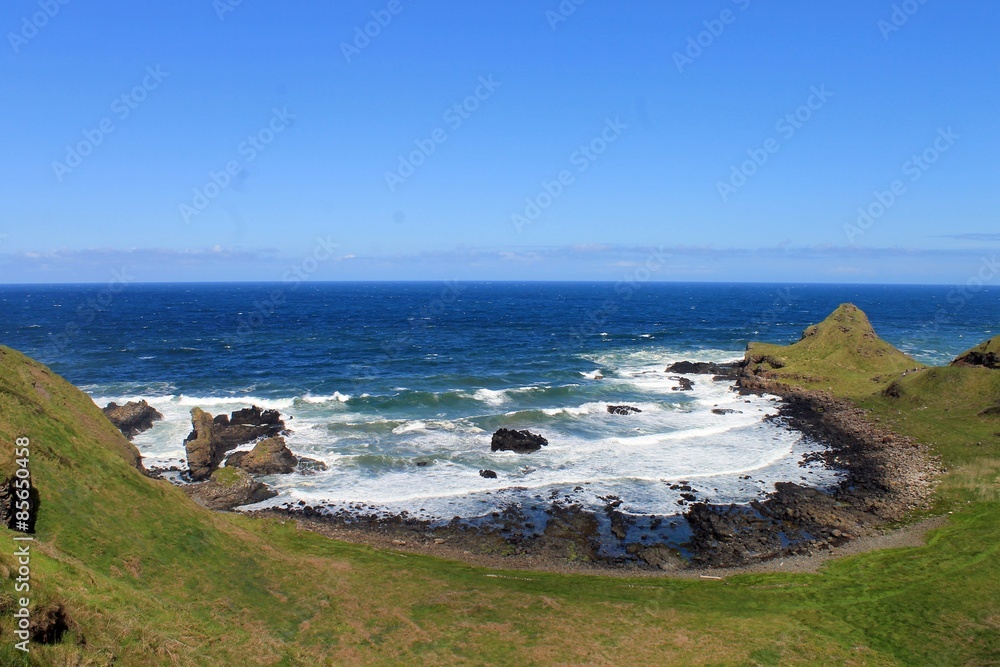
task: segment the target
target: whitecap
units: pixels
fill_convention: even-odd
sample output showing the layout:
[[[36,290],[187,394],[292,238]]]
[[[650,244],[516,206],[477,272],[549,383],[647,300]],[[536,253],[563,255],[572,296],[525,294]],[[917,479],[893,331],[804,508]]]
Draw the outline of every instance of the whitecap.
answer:
[[[505,390],[493,390],[483,388],[475,391],[472,395],[474,399],[490,405],[496,406],[501,405],[509,401],[510,399]]]
[[[312,404],[320,404],[332,402],[336,402],[345,403],[353,397],[348,394],[342,394],[336,390],[332,395],[326,396],[320,396],[306,395],[300,398],[302,401]]]

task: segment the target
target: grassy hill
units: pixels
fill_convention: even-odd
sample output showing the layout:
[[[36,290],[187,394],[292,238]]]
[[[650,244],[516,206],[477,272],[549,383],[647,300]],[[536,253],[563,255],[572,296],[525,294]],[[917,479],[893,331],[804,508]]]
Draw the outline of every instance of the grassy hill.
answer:
[[[997,398],[999,370],[954,367],[899,376],[919,364],[867,335],[864,313],[844,306],[801,342],[789,347],[753,346],[748,354],[772,357],[758,362],[783,381],[828,386],[855,397],[878,418],[937,447],[951,469],[940,492],[939,510],[953,512],[947,526],[933,532],[927,546],[874,552],[830,562],[819,574],[758,574],[727,577],[724,581],[499,571],[400,552],[346,544],[297,529],[293,524],[201,509],[170,484],[148,478],[135,468],[134,450],[85,395],[41,365],[5,347],[0,350],[0,468],[9,478],[15,438],[31,438],[31,470],[41,501],[31,565],[33,609],[62,604],[75,626],[57,645],[34,645],[28,657],[13,648],[14,581],[13,532],[0,527],[0,664],[75,665],[612,664],[797,665],[996,664],[1000,653],[1000,496],[997,483],[1000,418],[979,412]],[[895,397],[883,392],[896,381]]]
[[[843,304],[822,322],[805,329],[801,340],[788,347],[763,343],[750,343],[746,358],[751,369],[758,369],[774,380],[792,383],[812,389],[832,390],[841,395],[856,397],[867,396],[905,371],[922,368],[921,364],[878,337],[864,312],[851,304]]]

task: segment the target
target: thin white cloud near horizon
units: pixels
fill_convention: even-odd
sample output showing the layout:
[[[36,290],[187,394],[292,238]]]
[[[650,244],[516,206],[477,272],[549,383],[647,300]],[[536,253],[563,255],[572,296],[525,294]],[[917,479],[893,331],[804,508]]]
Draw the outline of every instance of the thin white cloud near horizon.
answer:
[[[943,249],[869,248],[854,246],[779,246],[753,249],[674,246],[611,245],[607,244],[489,248],[460,247],[444,250],[377,255],[342,252],[336,244],[319,242],[312,250],[296,255],[269,248],[129,248],[60,249],[44,252],[36,251],[0,252],[0,284],[107,282],[116,271],[131,274],[135,282],[279,282],[293,276],[303,280],[573,280],[627,280],[737,282],[962,284],[969,280],[1000,284],[999,247]]]

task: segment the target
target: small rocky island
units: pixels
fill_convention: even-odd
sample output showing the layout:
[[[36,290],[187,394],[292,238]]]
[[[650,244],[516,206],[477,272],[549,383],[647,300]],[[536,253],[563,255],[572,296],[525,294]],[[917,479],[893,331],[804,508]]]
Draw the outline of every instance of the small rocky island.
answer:
[[[242,505],[255,503],[273,497],[277,494],[253,476],[290,473],[302,464],[312,470],[325,468],[325,464],[315,460],[296,457],[288,448],[283,437],[289,433],[278,411],[253,406],[225,415],[214,416],[196,407],[191,410],[192,430],[185,442],[188,464],[188,479],[195,483],[184,486],[184,490],[197,502],[211,509],[230,509]],[[236,452],[226,457],[227,452],[249,443],[255,443],[253,450]]]

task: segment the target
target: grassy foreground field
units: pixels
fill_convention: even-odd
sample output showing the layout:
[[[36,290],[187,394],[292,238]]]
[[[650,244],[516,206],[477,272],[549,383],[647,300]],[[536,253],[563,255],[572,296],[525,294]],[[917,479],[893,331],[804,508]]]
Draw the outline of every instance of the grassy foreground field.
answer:
[[[899,432],[933,445],[948,470],[936,495],[935,513],[951,512],[947,526],[931,532],[927,546],[873,552],[829,562],[818,574],[743,574],[718,581],[648,577],[631,578],[489,570],[460,563],[337,542],[296,528],[294,524],[205,511],[170,484],[145,477],[130,464],[131,447],[82,392],[12,349],[0,348],[0,469],[4,478],[12,475],[15,438],[31,438],[31,471],[42,502],[31,557],[32,609],[63,604],[75,626],[57,645],[31,645],[30,655],[15,649],[14,531],[0,528],[0,665],[266,665],[419,664],[548,665],[552,664],[661,665],[997,665],[1000,658],[1000,417],[987,409],[1000,401],[1000,371],[973,367],[937,368],[899,375],[920,365],[857,334],[862,324],[853,310],[834,313],[850,331],[812,336],[793,347],[755,346],[749,353],[771,356],[774,377],[849,396]]]

